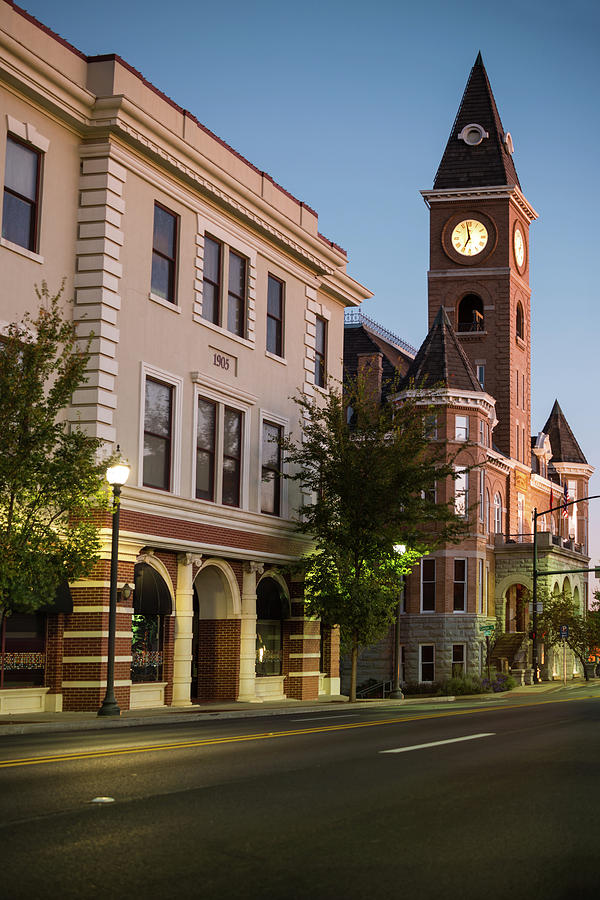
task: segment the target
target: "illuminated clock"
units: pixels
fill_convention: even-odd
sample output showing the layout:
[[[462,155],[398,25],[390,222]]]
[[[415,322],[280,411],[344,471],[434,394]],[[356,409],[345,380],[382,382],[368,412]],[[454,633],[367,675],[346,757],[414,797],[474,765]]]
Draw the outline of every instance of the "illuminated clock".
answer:
[[[523,234],[519,226],[517,225],[514,230],[513,239],[513,245],[515,260],[519,269],[523,267],[525,256],[525,242]]]
[[[469,257],[475,256],[484,250],[488,242],[488,230],[482,222],[476,219],[466,219],[461,221],[453,228],[451,236],[451,244],[455,251],[461,255]]]

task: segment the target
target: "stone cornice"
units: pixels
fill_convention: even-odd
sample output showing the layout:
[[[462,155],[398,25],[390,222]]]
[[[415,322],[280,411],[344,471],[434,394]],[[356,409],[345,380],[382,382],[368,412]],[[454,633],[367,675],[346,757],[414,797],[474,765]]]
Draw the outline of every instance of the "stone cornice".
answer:
[[[577,475],[581,477],[591,477],[596,468],[587,463],[565,462],[567,461],[556,462],[551,459],[551,465],[561,476],[566,475]]]
[[[461,202],[479,200],[509,199],[530,223],[538,218],[538,214],[529,203],[517,186],[491,186],[465,189],[441,189],[420,191],[428,207],[435,203],[445,202]]]

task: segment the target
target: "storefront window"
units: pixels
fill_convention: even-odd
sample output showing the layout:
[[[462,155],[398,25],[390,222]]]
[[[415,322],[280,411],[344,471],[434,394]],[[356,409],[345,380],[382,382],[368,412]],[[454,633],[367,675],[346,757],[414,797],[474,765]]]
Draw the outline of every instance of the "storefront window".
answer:
[[[277,676],[282,674],[282,622],[286,615],[287,605],[286,597],[282,597],[280,584],[272,578],[264,578],[257,587],[256,663],[256,676]]]
[[[5,687],[35,687],[44,685],[46,630],[46,615],[42,613],[36,614],[27,614],[15,613],[4,618],[4,633],[3,651],[0,655],[0,686]]]
[[[132,654],[131,677],[132,683],[161,681],[163,664],[162,640],[163,630],[161,616],[153,616],[134,614],[132,618]]]

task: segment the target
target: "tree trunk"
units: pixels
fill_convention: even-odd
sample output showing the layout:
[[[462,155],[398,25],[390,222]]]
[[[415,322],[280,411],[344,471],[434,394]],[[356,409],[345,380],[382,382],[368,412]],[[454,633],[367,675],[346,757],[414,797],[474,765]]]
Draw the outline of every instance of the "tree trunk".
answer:
[[[356,702],[357,675],[358,653],[358,636],[355,631],[352,636],[351,667],[351,680],[349,702]]]

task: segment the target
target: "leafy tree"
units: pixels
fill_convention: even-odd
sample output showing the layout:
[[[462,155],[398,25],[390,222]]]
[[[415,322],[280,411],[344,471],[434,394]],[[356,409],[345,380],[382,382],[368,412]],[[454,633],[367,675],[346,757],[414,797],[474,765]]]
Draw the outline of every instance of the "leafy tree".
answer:
[[[99,550],[98,530],[89,515],[105,503],[107,499],[103,489],[106,463],[96,458],[102,441],[67,423],[65,412],[75,390],[86,381],[85,373],[89,355],[77,346],[74,326],[63,314],[60,300],[63,288],[53,297],[44,282],[36,291],[39,307],[36,315],[26,314],[21,322],[9,324],[0,340],[0,618],[14,611],[32,612],[52,602],[59,583],[81,577],[90,571]]]
[[[465,531],[465,520],[456,516],[453,505],[436,503],[433,495],[436,482],[456,476],[444,442],[429,441],[431,410],[429,393],[415,392],[400,404],[392,402],[393,388],[380,403],[367,379],[360,376],[347,382],[343,390],[331,388],[327,395],[313,398],[302,395],[294,398],[300,410],[303,430],[300,440],[284,440],[285,459],[292,469],[288,477],[299,482],[306,500],[300,511],[299,530],[312,536],[316,551],[304,560],[307,611],[331,626],[340,625],[343,641],[352,648],[351,700],[355,700],[358,651],[361,645],[372,643],[382,636],[392,620],[403,586],[403,578],[419,558],[442,542],[457,540]],[[410,549],[404,554],[397,551],[400,544]]]
[[[568,625],[568,636],[565,641],[582,665],[586,679],[588,679],[587,664],[600,646],[600,594],[597,592],[589,610],[583,612],[573,600],[572,595],[567,590],[557,595],[553,595],[548,592],[542,592],[543,612],[538,615],[538,630],[545,644],[552,646],[562,643],[560,635],[560,625]]]

